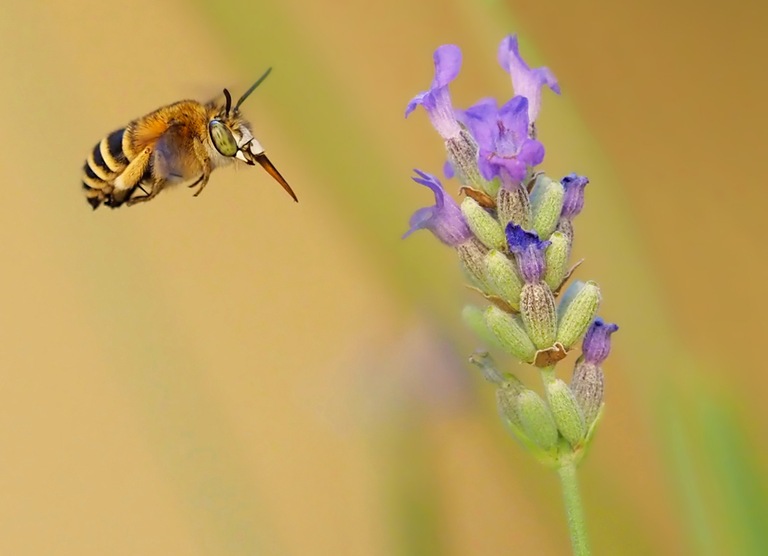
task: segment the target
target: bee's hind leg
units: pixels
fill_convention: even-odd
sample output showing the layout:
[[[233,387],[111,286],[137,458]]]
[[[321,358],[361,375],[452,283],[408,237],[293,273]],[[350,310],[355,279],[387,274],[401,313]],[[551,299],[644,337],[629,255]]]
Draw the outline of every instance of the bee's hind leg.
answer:
[[[139,189],[146,194],[138,196],[133,196],[125,201],[128,206],[131,206],[138,203],[148,201],[154,198],[162,189],[164,184],[164,180],[155,180],[152,184],[151,189],[148,193],[141,184],[137,185],[138,190]]]

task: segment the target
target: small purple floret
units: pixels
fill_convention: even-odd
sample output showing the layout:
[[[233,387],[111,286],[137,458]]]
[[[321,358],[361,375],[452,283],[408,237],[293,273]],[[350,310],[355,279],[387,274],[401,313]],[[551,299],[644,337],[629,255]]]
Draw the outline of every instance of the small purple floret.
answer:
[[[417,176],[412,178],[415,182],[426,186],[433,191],[435,198],[435,205],[418,209],[409,220],[410,229],[403,235],[404,239],[417,230],[422,229],[428,229],[442,242],[450,246],[455,247],[465,242],[471,238],[472,234],[458,205],[445,191],[441,183],[435,176],[415,169]]]
[[[528,98],[528,114],[530,123],[535,122],[539,113],[541,104],[541,89],[546,86],[559,95],[560,89],[554,74],[547,67],[542,67],[531,69],[520,55],[517,34],[503,38],[498,51],[498,61],[502,68],[510,74],[515,94]]]
[[[610,323],[606,323],[602,318],[597,317],[590,326],[583,340],[582,349],[583,355],[586,362],[598,365],[602,363],[609,355],[611,345],[610,336],[620,328],[616,324]]]
[[[580,213],[583,208],[584,200],[584,188],[589,182],[588,178],[574,173],[572,173],[562,178],[561,183],[565,190],[564,202],[561,214],[561,218],[571,219]]]
[[[459,115],[470,130],[478,144],[478,167],[482,176],[489,181],[502,175],[509,184],[521,182],[527,174],[529,169],[541,163],[544,157],[544,147],[540,142],[529,137],[528,100],[521,96],[516,96],[498,109],[495,99],[483,99]]]
[[[461,130],[455,115],[450,96],[448,86],[457,76],[461,66],[462,58],[461,50],[456,45],[444,45],[437,48],[433,56],[435,68],[435,75],[429,90],[419,93],[409,103],[405,112],[406,118],[419,105],[423,106],[427,113],[433,126],[445,140],[457,137]]]
[[[505,229],[508,246],[511,252],[515,254],[517,259],[520,270],[523,280],[527,283],[536,283],[542,280],[546,270],[545,255],[545,251],[551,242],[547,240],[541,240],[535,232],[530,232],[525,230],[520,226],[510,222]]]

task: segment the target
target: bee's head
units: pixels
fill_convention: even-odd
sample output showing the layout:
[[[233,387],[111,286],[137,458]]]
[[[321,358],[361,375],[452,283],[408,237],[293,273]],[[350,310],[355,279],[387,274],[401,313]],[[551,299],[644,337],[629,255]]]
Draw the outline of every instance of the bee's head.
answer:
[[[250,165],[258,163],[297,201],[296,196],[286,181],[268,159],[264,153],[264,149],[254,137],[247,121],[240,116],[239,107],[270,73],[272,68],[269,68],[240,98],[232,108],[232,99],[228,90],[224,88],[225,105],[214,117],[209,120],[208,128],[211,141],[216,150],[224,157],[234,157]]]
[[[210,120],[208,125],[210,138],[216,150],[225,157],[236,157],[250,164],[255,162],[243,152],[256,154],[264,151],[254,138],[246,121],[240,117],[239,110],[240,106],[271,72],[270,67],[240,98],[233,108],[231,95],[228,90],[224,89],[225,104],[214,117]]]

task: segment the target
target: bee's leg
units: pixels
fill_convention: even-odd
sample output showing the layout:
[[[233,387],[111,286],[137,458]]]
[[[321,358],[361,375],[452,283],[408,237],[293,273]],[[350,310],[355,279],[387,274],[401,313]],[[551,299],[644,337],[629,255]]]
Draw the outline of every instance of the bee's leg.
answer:
[[[126,203],[129,206],[142,202],[148,201],[154,198],[162,189],[165,183],[165,180],[159,179],[155,179],[152,183],[151,191],[145,195],[135,196],[127,200]],[[139,188],[146,192],[139,184]]]
[[[189,188],[193,188],[200,184],[203,179],[204,176],[201,175],[196,181],[192,183],[187,186]]]
[[[198,184],[199,182],[199,187],[197,191],[192,196],[196,197],[200,194],[207,184],[209,180],[210,174],[206,174],[208,175],[204,175],[195,183]]]
[[[133,204],[133,200],[131,195],[142,180],[149,166],[150,158],[152,154],[152,147],[147,147],[137,156],[113,182],[113,188],[110,194],[110,199],[109,206],[116,207],[124,203]]]
[[[200,185],[198,189],[193,196],[198,196],[206,186],[210,177],[212,170],[210,158],[206,148],[199,140],[195,140],[193,144],[193,151],[195,156],[201,165],[202,167],[202,177],[195,183]]]

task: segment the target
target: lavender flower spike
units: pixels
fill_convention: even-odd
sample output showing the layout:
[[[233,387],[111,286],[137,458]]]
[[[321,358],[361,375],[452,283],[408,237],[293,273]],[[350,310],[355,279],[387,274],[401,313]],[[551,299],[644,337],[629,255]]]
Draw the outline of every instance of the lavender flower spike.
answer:
[[[541,107],[541,88],[547,86],[555,93],[560,94],[560,88],[554,75],[548,68],[544,67],[531,69],[520,55],[517,34],[503,38],[498,51],[498,61],[502,68],[510,74],[515,94],[528,98],[528,110],[529,120],[531,124],[535,122]]]
[[[435,68],[435,75],[429,90],[419,93],[409,103],[405,112],[406,118],[419,104],[425,108],[433,126],[445,140],[456,138],[459,134],[461,129],[455,115],[448,88],[449,83],[456,78],[461,67],[462,55],[458,46],[452,45],[444,45],[437,48],[433,56]]]
[[[545,255],[545,251],[551,242],[542,240],[533,232],[526,231],[521,227],[513,223],[509,223],[506,228],[506,235],[507,241],[510,251],[516,255],[522,278],[528,284],[538,283],[542,280],[546,270]]]
[[[584,188],[589,182],[588,178],[572,173],[562,178],[561,183],[565,190],[564,200],[561,217],[569,220],[572,219],[581,212],[584,202]]]
[[[620,328],[614,323],[606,323],[602,318],[597,317],[590,326],[585,335],[582,346],[582,351],[586,362],[596,365],[600,365],[608,356],[610,351],[610,336]]]
[[[412,216],[409,222],[410,228],[402,237],[405,238],[415,231],[421,229],[428,229],[442,242],[453,247],[457,247],[470,239],[472,234],[458,205],[444,190],[439,180],[435,176],[415,169],[417,176],[412,178],[415,182],[426,186],[433,191],[435,198],[435,205],[418,209]]]

